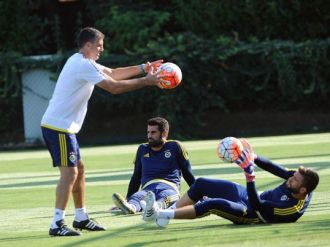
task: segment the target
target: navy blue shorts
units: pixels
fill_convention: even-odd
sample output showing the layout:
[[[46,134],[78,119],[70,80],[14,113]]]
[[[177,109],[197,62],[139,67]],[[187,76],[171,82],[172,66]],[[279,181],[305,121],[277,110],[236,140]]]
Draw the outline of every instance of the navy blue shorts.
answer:
[[[248,199],[248,196],[246,188],[236,183],[229,181],[217,179],[202,178],[198,178],[190,188],[187,193],[189,197],[198,203],[194,205],[197,217],[203,217],[210,214],[215,214],[231,221],[237,224],[242,224],[259,223],[260,221],[252,208]],[[205,195],[208,199],[202,199]]]
[[[79,143],[78,145],[77,139],[75,134],[72,134],[58,131],[43,127],[42,128],[42,132],[45,143],[51,155],[53,162],[53,167],[76,167],[80,158]]]

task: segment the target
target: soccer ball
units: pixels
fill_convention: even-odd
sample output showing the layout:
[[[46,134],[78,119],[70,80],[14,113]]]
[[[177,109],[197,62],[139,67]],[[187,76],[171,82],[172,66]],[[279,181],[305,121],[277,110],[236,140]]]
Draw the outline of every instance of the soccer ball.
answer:
[[[163,89],[172,89],[178,86],[181,82],[182,78],[182,74],[181,69],[177,65],[173,63],[167,62],[168,63],[164,63],[159,66],[158,71],[161,70],[160,75],[164,75],[166,76],[161,79],[168,81],[165,83],[166,82],[161,82],[161,85]]]
[[[156,223],[159,227],[164,228],[169,224],[170,219],[164,218],[156,218]]]
[[[230,162],[234,162],[239,156],[243,150],[243,146],[239,139],[238,139],[234,137],[227,137],[223,139],[222,139],[218,145],[217,148],[217,153],[218,157],[225,161]]]

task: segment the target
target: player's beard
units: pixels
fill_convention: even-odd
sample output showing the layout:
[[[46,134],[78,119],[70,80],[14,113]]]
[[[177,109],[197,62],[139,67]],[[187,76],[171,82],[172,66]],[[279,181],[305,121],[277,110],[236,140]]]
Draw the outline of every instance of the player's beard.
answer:
[[[298,194],[300,192],[300,188],[292,188],[289,183],[288,181],[286,185],[289,190],[292,190],[290,191],[294,194]]]
[[[152,147],[160,147],[164,145],[164,141],[162,138],[157,140],[149,139],[148,140],[149,146]]]
[[[290,188],[291,192],[294,194],[299,194],[300,192],[300,188]]]

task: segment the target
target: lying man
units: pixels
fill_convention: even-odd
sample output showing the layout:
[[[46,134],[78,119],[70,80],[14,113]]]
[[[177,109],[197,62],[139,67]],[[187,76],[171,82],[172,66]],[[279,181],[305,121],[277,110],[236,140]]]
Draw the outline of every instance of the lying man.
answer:
[[[316,171],[301,166],[297,171],[289,171],[265,158],[259,157],[254,154],[247,142],[246,148],[235,162],[244,170],[246,181],[246,187],[233,182],[219,179],[198,178],[183,197],[170,209],[163,210],[158,208],[154,201],[154,196],[150,191],[147,195],[146,211],[151,216],[143,220],[150,221],[156,219],[156,223],[160,226],[166,226],[170,219],[192,219],[204,217],[210,214],[215,214],[231,221],[235,224],[268,223],[287,223],[297,221],[304,213],[309,204],[312,197],[312,192],[317,186],[319,181],[319,177]],[[259,195],[256,189],[255,180],[254,165],[255,165],[285,180],[285,181],[273,189],[267,190]]]

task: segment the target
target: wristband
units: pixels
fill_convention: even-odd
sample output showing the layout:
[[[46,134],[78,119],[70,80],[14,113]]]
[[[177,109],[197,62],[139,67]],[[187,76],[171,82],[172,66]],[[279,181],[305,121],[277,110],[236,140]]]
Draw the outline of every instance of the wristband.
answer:
[[[249,174],[253,174],[254,172],[254,168],[253,163],[251,163],[245,168],[244,169],[245,173]]]
[[[145,73],[145,64],[140,64],[140,67],[139,65],[141,72],[141,73]]]
[[[245,172],[246,181],[249,182],[254,182],[255,180],[255,174],[253,174],[255,173],[251,174]]]

